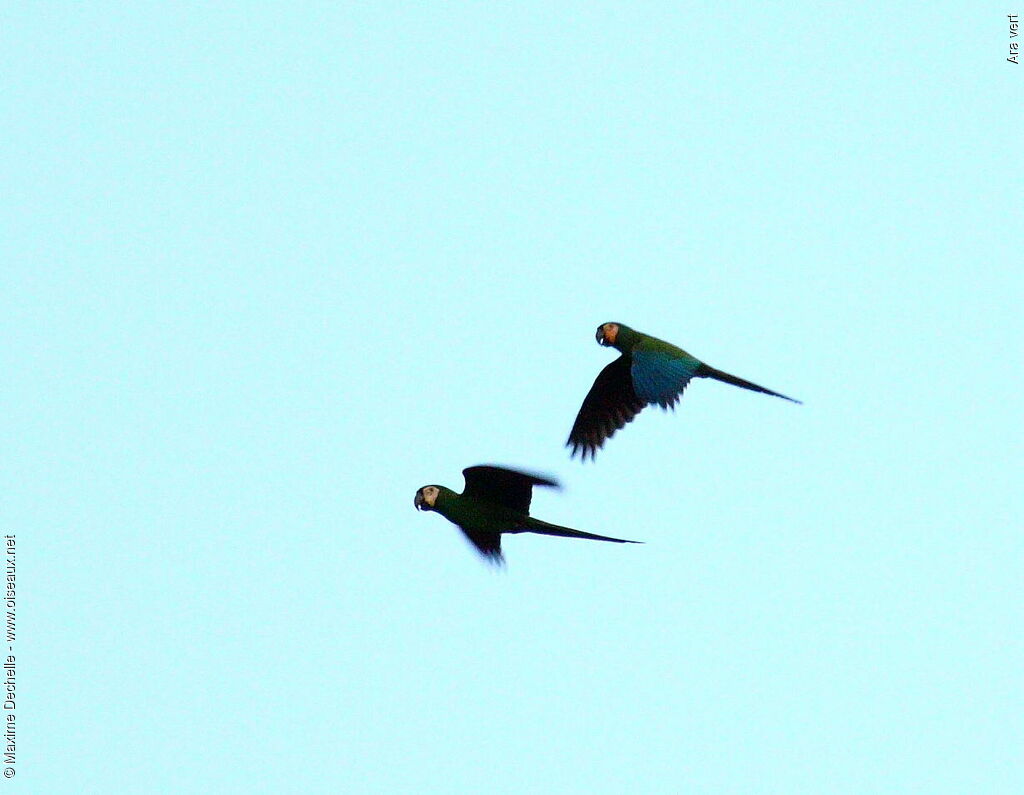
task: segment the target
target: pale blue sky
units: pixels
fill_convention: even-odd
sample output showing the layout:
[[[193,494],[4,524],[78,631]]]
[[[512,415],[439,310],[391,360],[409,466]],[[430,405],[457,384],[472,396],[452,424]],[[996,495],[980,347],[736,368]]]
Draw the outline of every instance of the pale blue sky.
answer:
[[[1007,8],[973,2],[880,6],[764,3],[714,10],[667,4],[17,4],[4,12],[3,269],[0,526],[19,540],[18,773],[0,792],[602,792],[811,793],[1024,791],[1021,379],[1021,68],[1008,63]],[[674,416],[648,409],[587,466],[570,460],[563,444],[583,396],[611,354],[594,344],[594,327],[612,319],[673,341],[717,367],[805,400],[804,407],[704,380],[692,385]],[[413,511],[414,490],[435,481],[461,490],[464,466],[502,463],[559,476],[565,491],[536,494],[534,514],[553,522],[648,542],[639,548],[524,535],[506,539],[507,570],[490,570],[442,518]]]

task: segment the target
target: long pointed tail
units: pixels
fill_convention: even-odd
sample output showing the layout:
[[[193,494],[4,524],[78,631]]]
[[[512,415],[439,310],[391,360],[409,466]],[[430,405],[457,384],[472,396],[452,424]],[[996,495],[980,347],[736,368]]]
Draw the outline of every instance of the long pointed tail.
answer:
[[[531,517],[526,526],[519,532],[531,532],[546,535],[621,543],[643,544],[642,542],[597,535],[552,524]]]
[[[716,369],[705,364],[701,364],[695,374],[696,376],[713,378],[722,382],[753,391],[775,396],[802,405],[802,401],[798,400],[768,389],[738,377]]]

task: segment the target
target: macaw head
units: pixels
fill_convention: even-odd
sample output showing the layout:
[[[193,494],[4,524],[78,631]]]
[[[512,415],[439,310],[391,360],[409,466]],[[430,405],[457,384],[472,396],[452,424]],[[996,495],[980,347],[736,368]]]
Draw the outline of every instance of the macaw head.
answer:
[[[602,324],[598,327],[595,336],[598,343],[603,346],[607,347],[615,344],[620,328],[620,324],[612,322]]]
[[[415,509],[423,511],[429,511],[433,510],[441,488],[433,484],[420,488],[416,493],[414,503]]]

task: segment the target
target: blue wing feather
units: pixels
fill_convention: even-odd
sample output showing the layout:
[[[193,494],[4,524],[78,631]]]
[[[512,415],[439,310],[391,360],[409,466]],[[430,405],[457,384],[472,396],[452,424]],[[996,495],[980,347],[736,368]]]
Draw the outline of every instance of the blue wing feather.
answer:
[[[649,404],[657,403],[663,408],[668,408],[676,403],[689,382],[694,376],[700,364],[699,360],[690,357],[676,358],[661,352],[638,351],[634,350],[632,354],[631,374],[635,392],[640,399]]]

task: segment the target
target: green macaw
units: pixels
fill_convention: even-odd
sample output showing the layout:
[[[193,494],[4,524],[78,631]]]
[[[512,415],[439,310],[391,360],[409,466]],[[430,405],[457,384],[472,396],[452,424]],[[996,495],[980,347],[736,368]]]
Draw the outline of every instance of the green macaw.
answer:
[[[465,488],[461,495],[441,485],[426,485],[416,492],[414,504],[417,510],[435,511],[460,528],[469,540],[488,561],[499,565],[504,563],[501,547],[501,534],[530,532],[549,535],[623,543],[642,543],[588,533],[548,523],[529,516],[529,511],[533,486],[559,487],[557,482],[530,474],[493,466],[480,465],[464,469]]]
[[[659,404],[663,409],[674,408],[692,377],[707,377],[750,390],[776,396],[795,403],[799,401],[711,367],[674,345],[636,331],[620,323],[605,323],[597,328],[596,337],[598,344],[615,347],[622,354],[600,372],[582,405],[566,443],[572,447],[572,457],[582,450],[582,459],[593,458],[605,441],[634,418],[646,405]]]

